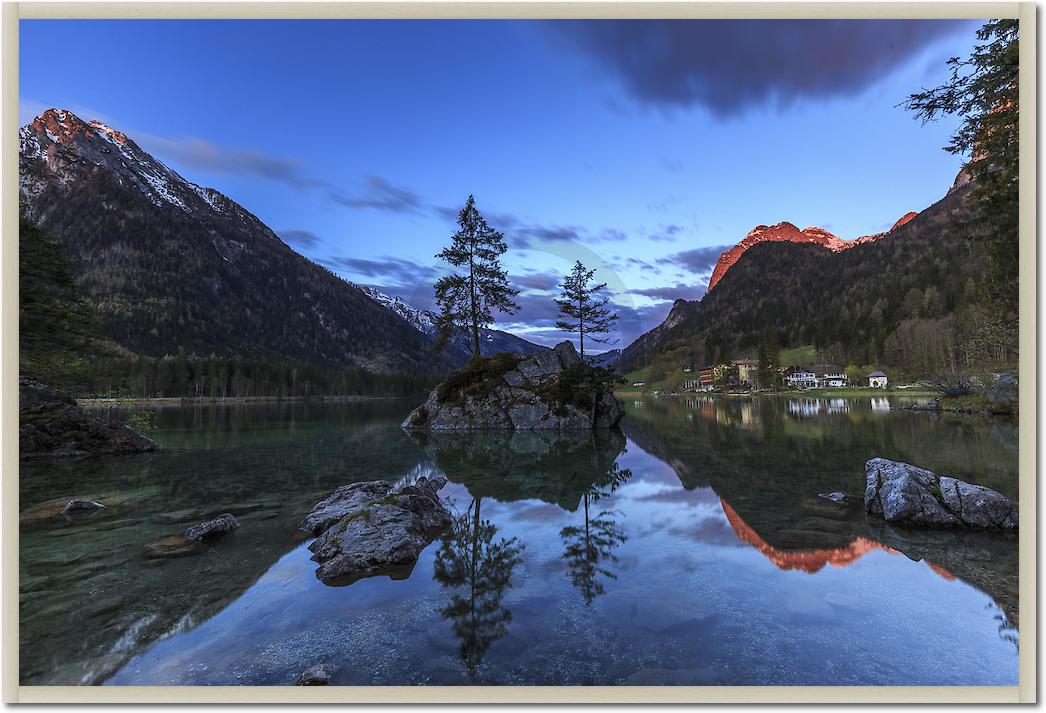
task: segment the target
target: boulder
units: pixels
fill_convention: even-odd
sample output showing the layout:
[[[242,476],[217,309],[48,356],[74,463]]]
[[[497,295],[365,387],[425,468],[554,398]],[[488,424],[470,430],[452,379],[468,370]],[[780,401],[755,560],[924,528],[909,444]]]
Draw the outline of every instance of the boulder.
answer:
[[[309,546],[318,565],[317,577],[327,585],[342,586],[366,577],[385,575],[397,580],[409,576],[421,552],[452,523],[451,515],[441,502],[437,493],[447,482],[443,477],[422,477],[405,485],[387,481],[373,481],[343,486],[317,504],[299,525],[301,531],[317,537]]]
[[[403,429],[423,431],[497,430],[588,430],[614,427],[621,419],[625,411],[610,389],[593,387],[587,394],[583,385],[587,377],[596,373],[597,368],[584,364],[571,342],[565,341],[550,350],[526,358],[510,361],[497,357],[486,357],[485,368],[478,366],[474,381],[468,381],[469,367],[451,376],[431,393],[425,403],[414,410],[402,424]],[[500,372],[489,367],[498,363],[504,367]]]
[[[1018,505],[994,490],[945,476],[939,476],[927,470],[904,463],[875,457],[866,464],[865,508],[868,513],[890,522],[912,526],[965,528],[991,530],[1014,530],[1018,528]]]
[[[225,535],[239,527],[239,523],[233,515],[229,513],[223,513],[216,518],[199,524],[186,529],[183,534],[187,541],[192,542],[197,542],[205,539],[209,539]]]
[[[1019,395],[1019,386],[1017,374],[1010,372],[1004,372],[996,375],[992,383],[986,391],[986,397],[989,402],[993,404],[1014,404],[1018,401]]]
[[[85,411],[68,395],[56,389],[26,377],[19,377],[19,453],[21,458],[48,456],[74,456],[137,453],[156,450],[156,443],[124,424],[100,418]]]
[[[105,505],[92,500],[70,500],[65,506],[62,511],[63,515],[69,516],[86,515],[105,508]]]
[[[295,685],[302,686],[328,685],[333,675],[333,668],[330,664],[322,663],[307,668],[298,678]]]

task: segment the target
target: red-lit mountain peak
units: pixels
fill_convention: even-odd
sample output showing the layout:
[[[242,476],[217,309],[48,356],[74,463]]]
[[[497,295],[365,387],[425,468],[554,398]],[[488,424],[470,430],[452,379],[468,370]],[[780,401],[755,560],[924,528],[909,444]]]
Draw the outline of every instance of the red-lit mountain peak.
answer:
[[[843,240],[823,228],[811,226],[801,230],[792,223],[784,221],[771,226],[759,225],[735,246],[721,255],[713,270],[708,287],[709,292],[751,246],[764,242],[785,242],[818,244],[834,252],[839,252],[861,244],[871,242],[883,237],[912,220],[918,213],[913,211],[904,215],[886,232],[861,237],[854,240]]]

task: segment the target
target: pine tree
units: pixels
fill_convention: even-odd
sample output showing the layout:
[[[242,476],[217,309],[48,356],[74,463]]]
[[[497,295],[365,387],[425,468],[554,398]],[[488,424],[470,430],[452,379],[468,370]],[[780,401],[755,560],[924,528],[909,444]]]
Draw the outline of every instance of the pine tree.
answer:
[[[760,341],[758,348],[758,377],[761,388],[774,389],[778,388],[779,374],[779,350],[776,338],[772,332],[768,331]]]
[[[595,294],[606,288],[606,283],[591,285],[595,270],[589,270],[578,260],[571,272],[566,275],[561,284],[562,296],[556,300],[562,319],[556,322],[557,329],[577,334],[580,342],[580,356],[584,358],[585,336],[598,343],[607,343],[608,339],[598,338],[592,335],[609,333],[618,317],[616,313],[612,313],[608,307],[609,297],[596,298]]]
[[[88,360],[103,353],[97,338],[97,316],[83,298],[73,276],[71,264],[60,244],[32,222],[22,219],[19,226],[19,365],[20,373],[61,386],[72,386],[83,378],[82,372]]]
[[[507,249],[503,234],[491,227],[475,207],[474,197],[470,195],[458,218],[459,230],[453,235],[451,245],[435,256],[445,260],[455,267],[464,269],[464,274],[453,274],[439,279],[435,285],[436,300],[441,309],[436,321],[440,335],[436,348],[441,348],[457,333],[467,330],[471,333],[474,357],[480,355],[480,329],[494,323],[492,308],[510,315],[519,309],[513,298],[519,292],[509,287],[507,274],[500,264],[500,257]]]
[[[965,168],[974,180],[973,195],[977,210],[972,238],[983,247],[985,262],[982,288],[984,306],[993,314],[1000,332],[1009,332],[1008,340],[1016,347],[1015,324],[1018,306],[1018,133],[1019,108],[1018,77],[1018,21],[1014,19],[988,21],[976,34],[981,43],[967,59],[953,58],[948,61],[951,72],[950,80],[938,87],[912,94],[904,105],[925,121],[932,121],[943,115],[958,115],[963,121],[946,148],[951,153],[971,157]]]

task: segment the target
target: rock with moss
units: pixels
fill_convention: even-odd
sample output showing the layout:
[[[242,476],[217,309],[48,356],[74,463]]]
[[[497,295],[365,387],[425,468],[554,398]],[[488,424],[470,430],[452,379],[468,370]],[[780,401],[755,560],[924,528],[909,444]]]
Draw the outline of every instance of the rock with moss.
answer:
[[[317,538],[308,546],[318,564],[316,575],[323,583],[334,586],[346,585],[365,577],[386,575],[394,579],[406,578],[413,569],[421,552],[452,523],[451,514],[441,502],[437,492],[447,483],[443,477],[422,477],[410,483],[400,484],[389,481],[374,481],[345,485],[317,504],[298,526],[300,530]]]
[[[611,369],[585,363],[578,355],[572,343],[565,341],[548,351],[529,357],[507,354],[473,358],[465,368],[452,374],[431,393],[425,403],[414,410],[402,424],[406,430],[421,431],[514,430],[588,430],[615,427],[625,412],[613,394],[615,375]]]
[[[22,458],[50,456],[75,456],[137,453],[156,450],[157,444],[123,423],[102,419],[85,411],[68,395],[54,388],[25,377],[19,377],[19,453]]]
[[[940,476],[930,471],[905,463],[875,457],[866,463],[865,507],[867,512],[888,522],[911,526],[953,528],[967,528],[985,530],[1018,530],[1018,507],[1016,503],[991,489],[946,476]]]

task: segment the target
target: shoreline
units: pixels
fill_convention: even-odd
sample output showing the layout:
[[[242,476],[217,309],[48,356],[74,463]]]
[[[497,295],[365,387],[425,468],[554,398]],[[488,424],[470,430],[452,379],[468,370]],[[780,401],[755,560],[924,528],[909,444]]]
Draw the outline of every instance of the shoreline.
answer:
[[[180,406],[187,405],[215,405],[257,403],[275,403],[342,402],[346,403],[379,400],[389,400],[408,399],[413,397],[398,396],[344,395],[339,396],[282,397],[276,396],[236,397],[147,397],[125,398],[97,397],[75,399],[78,405],[84,406],[158,405]]]
[[[688,391],[658,394],[658,396],[701,396],[735,398],[776,397],[792,397],[825,398],[833,397],[848,398],[860,398],[884,396],[923,398],[940,396],[939,392],[921,388],[899,389],[843,388],[837,388],[778,391],[733,392],[697,391]],[[615,395],[632,397],[641,396],[654,396],[653,392],[621,390],[615,391]]]

